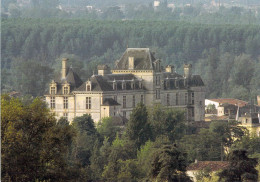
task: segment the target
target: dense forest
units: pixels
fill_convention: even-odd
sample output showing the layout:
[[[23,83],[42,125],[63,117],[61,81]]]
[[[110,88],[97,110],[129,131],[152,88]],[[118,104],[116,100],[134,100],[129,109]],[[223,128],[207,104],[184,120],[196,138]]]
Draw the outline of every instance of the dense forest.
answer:
[[[1,44],[2,60],[2,85],[1,89],[5,92],[15,90],[25,94],[36,96],[42,95],[46,89],[46,85],[55,74],[60,71],[60,58],[65,56],[71,59],[71,64],[77,71],[83,80],[86,80],[88,76],[92,75],[98,64],[105,63],[113,67],[115,60],[119,59],[127,47],[148,47],[155,52],[156,57],[162,59],[164,65],[173,64],[176,68],[178,72],[182,73],[182,67],[183,63],[193,63],[193,73],[201,75],[208,89],[207,97],[232,97],[247,100],[259,93],[260,85],[260,27],[257,25],[213,25],[168,21],[130,21],[126,20],[110,21],[78,19],[2,19],[2,40]]]
[[[257,181],[260,168],[255,157],[259,157],[260,151],[260,142],[259,137],[249,137],[247,130],[233,123],[221,122],[211,122],[209,129],[203,129],[192,135],[187,135],[188,128],[185,124],[183,111],[163,108],[160,104],[149,108],[140,103],[133,111],[127,124],[123,127],[118,126],[112,118],[105,118],[95,127],[94,123],[90,116],[86,114],[80,117],[76,117],[70,125],[64,117],[57,121],[47,108],[44,102],[39,99],[24,98],[18,99],[2,95],[1,100],[1,149],[2,153],[1,160],[1,175],[3,181],[92,181],[125,182],[150,181],[189,182],[190,180],[186,173],[187,166],[196,159],[200,161],[213,161],[226,160],[230,161],[230,167],[222,171],[218,176],[214,176],[211,172],[201,171],[196,178],[203,182],[209,181],[213,182],[222,181],[248,181]]]

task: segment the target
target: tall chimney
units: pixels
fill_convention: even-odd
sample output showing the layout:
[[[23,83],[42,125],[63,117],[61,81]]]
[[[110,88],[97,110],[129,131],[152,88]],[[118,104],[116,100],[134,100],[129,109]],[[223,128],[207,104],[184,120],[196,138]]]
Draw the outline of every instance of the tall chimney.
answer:
[[[134,69],[134,57],[128,57],[128,68],[130,69]]]
[[[165,69],[166,72],[173,73],[174,69],[174,66],[170,65],[167,65]]]
[[[62,61],[62,73],[61,71],[62,75],[61,79],[65,79],[66,78],[67,68],[67,64],[68,58],[63,58]]]
[[[192,74],[192,64],[184,64],[184,77],[186,78],[190,78]]]

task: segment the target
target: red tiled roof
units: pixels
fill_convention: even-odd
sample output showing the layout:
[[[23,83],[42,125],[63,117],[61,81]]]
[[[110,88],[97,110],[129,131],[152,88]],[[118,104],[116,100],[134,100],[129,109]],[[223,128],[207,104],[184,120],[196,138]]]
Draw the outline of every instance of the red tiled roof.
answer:
[[[227,168],[229,164],[227,161],[198,161],[197,163],[193,163],[188,166],[187,168],[188,172],[190,170],[202,170],[208,168],[211,170],[209,171],[216,171]]]
[[[219,99],[209,99],[209,100],[223,104],[226,103],[233,105],[238,105],[239,107],[243,107],[248,104],[248,102],[236,99],[230,98],[221,98]]]

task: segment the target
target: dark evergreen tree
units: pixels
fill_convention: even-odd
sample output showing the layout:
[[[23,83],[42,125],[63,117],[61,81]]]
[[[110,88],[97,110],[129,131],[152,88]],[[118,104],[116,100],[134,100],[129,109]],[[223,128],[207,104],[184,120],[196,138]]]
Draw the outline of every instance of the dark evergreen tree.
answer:
[[[252,158],[248,158],[247,153],[247,151],[243,150],[234,150],[229,154],[228,159],[229,163],[230,163],[228,168],[219,173],[220,180],[224,179],[226,181],[242,182],[243,181],[257,181],[258,177],[258,173],[256,169],[255,168],[257,164],[258,164],[257,159]]]
[[[151,172],[150,171],[151,178],[157,181],[161,181],[178,182],[187,181],[187,182],[191,181],[187,175],[185,174],[186,170],[187,164],[185,155],[182,153],[180,151],[176,146],[172,145],[165,145],[154,153],[152,165]]]

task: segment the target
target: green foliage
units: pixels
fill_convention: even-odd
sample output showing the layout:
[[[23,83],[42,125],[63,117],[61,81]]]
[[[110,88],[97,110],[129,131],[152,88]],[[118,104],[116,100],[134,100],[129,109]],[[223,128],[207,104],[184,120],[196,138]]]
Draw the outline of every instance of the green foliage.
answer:
[[[152,133],[150,124],[148,121],[148,113],[146,107],[143,103],[139,103],[136,108],[134,108],[130,116],[130,120],[128,121],[125,135],[128,140],[133,141],[138,149],[139,149],[141,145],[142,145],[147,141],[152,138]]]
[[[247,130],[245,128],[237,126],[237,124],[231,122],[213,121],[210,125],[209,129],[201,129],[198,134],[189,135],[185,135],[179,142],[182,149],[187,152],[187,156],[190,163],[196,159],[202,161],[216,161],[220,160],[224,158],[224,154],[229,152],[229,148],[243,139],[243,136],[247,134]]]
[[[57,124],[55,118],[50,114],[44,102],[37,98],[29,104],[25,105],[19,100],[3,95],[1,99],[1,140],[2,162],[2,175],[5,179],[9,179],[11,181],[16,181],[57,180],[57,179],[65,181],[78,178],[74,170],[69,167],[68,155],[70,154],[70,147],[75,133],[73,129],[70,125],[61,125]]]
[[[84,116],[79,117],[75,117],[72,123],[73,126],[77,132],[77,137],[76,137],[74,142],[73,143],[73,153],[72,157],[80,166],[85,167],[90,165],[90,158],[96,141],[99,140],[99,137],[93,121],[90,115],[86,114],[82,115]]]
[[[189,162],[193,162],[196,159],[202,161],[217,161],[221,159],[221,151],[223,147],[221,145],[221,139],[218,134],[217,134],[213,132],[208,129],[201,129],[199,133],[198,134],[186,135],[180,140],[180,146],[187,154],[187,158]]]
[[[195,173],[196,182],[197,181],[203,181],[203,179],[207,178],[211,178],[211,175],[210,168],[206,168],[204,169],[199,171]]]
[[[12,84],[14,85],[14,89],[20,91],[23,95],[29,94],[35,96],[42,96],[46,91],[47,85],[52,75],[52,70],[49,66],[43,65],[33,60],[24,61],[20,60],[13,62],[12,67]]]
[[[241,140],[238,142],[236,142],[233,146],[232,144],[232,149],[234,149],[247,150],[248,154],[248,155],[252,156],[256,156],[260,154],[260,137],[255,136],[251,137],[248,135],[244,135],[246,136],[243,136]]]
[[[249,99],[249,88],[252,95],[259,92],[259,45],[260,40],[259,31],[259,26],[255,25],[250,25],[246,26],[240,25],[218,25],[190,24],[181,22],[167,21],[93,21],[82,19],[69,20],[63,19],[43,19],[39,20],[31,19],[4,19],[2,22],[2,33],[1,50],[2,56],[2,69],[6,69],[2,72],[3,81],[2,89],[24,92],[34,95],[38,95],[42,94],[46,87],[45,83],[49,82],[51,77],[47,77],[49,66],[52,65],[55,71],[59,73],[60,67],[60,62],[56,60],[65,55],[73,60],[72,65],[77,71],[83,80],[92,75],[97,64],[104,63],[114,66],[114,61],[120,57],[127,47],[150,47],[152,51],[156,51],[156,57],[161,58],[167,64],[174,64],[178,71],[183,72],[182,66],[184,62],[194,63],[194,73],[201,75],[210,92],[206,95],[209,97],[235,97],[243,99]],[[20,67],[20,62],[28,62],[24,60],[30,60],[35,63],[30,66],[25,67],[25,71],[19,71]],[[37,81],[37,86],[27,90],[29,84],[35,84]],[[248,67],[242,70],[240,66],[248,62]],[[46,66],[38,66],[34,68],[37,64]],[[15,80],[20,80],[18,85]],[[40,75],[45,74],[45,78]],[[39,75],[33,73],[42,73]],[[36,71],[32,71],[31,67]],[[47,71],[42,71],[46,68]]]
[[[153,138],[155,138],[161,135],[165,135],[166,136],[172,141],[179,139],[182,137],[185,131],[184,116],[184,111],[176,109],[168,109],[160,105],[154,105],[154,107],[150,109],[149,110],[149,121],[151,125],[153,133]]]
[[[111,142],[116,138],[117,133],[121,131],[121,130],[118,126],[117,127],[114,123],[113,119],[110,117],[106,118],[104,118],[98,123],[97,130],[102,137],[107,137],[110,143]]]
[[[213,133],[217,134],[217,137],[221,139],[221,141],[225,147],[231,147],[232,144],[236,141],[240,141],[242,137],[246,134],[247,134],[247,129],[243,127],[237,126],[237,123],[233,122],[217,121],[213,121],[210,125],[210,131],[215,132]]]
[[[151,178],[156,180],[157,181],[191,181],[188,176],[185,175],[187,164],[185,155],[178,150],[175,146],[171,145],[165,145],[154,153],[151,171]]]
[[[228,162],[229,160],[230,164],[228,168],[219,173],[220,180],[223,179],[226,181],[236,181],[240,182],[245,181],[257,181],[258,177],[258,173],[256,169],[255,168],[257,164],[258,164],[257,159],[252,158],[248,158],[247,153],[245,150],[235,150],[231,152],[228,157]]]

